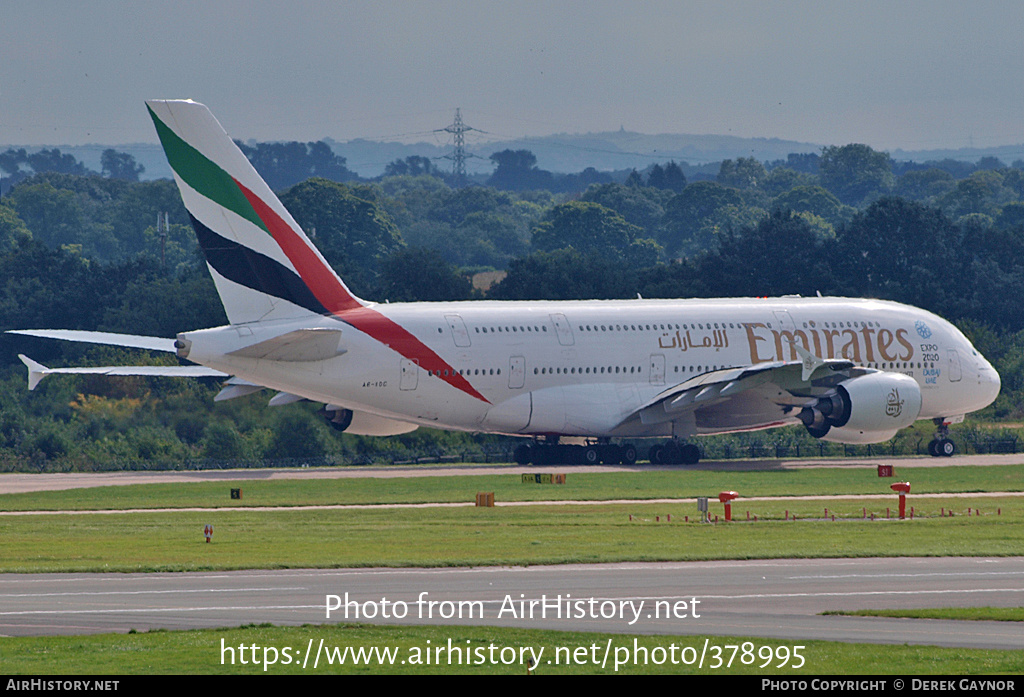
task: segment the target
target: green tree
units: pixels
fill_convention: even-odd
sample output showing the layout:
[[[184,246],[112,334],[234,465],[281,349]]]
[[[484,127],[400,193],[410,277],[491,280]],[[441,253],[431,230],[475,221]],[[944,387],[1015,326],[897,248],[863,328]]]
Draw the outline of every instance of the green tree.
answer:
[[[681,253],[691,254],[708,247],[712,241],[712,233],[718,221],[717,216],[728,207],[741,207],[743,202],[741,196],[735,189],[712,182],[700,181],[689,184],[681,193],[669,200],[665,206],[665,213],[662,230],[658,240],[664,247],[669,256],[676,256]]]
[[[403,176],[439,176],[440,174],[434,166],[430,158],[417,155],[412,155],[402,159],[395,160],[385,166],[384,177]]]
[[[535,228],[533,234],[533,245],[536,250],[553,251],[557,249],[573,248],[583,252],[594,251],[612,251],[622,253],[636,238],[642,229],[628,223],[617,213],[596,203],[581,201],[573,201],[554,207]]]
[[[717,247],[697,261],[698,269],[715,295],[730,296],[774,296],[796,293],[811,295],[818,291],[828,292],[836,285],[830,262],[833,255],[834,240],[822,236],[804,217],[791,211],[777,210],[754,225],[736,230],[727,230],[719,237]]]
[[[34,238],[52,248],[73,244],[89,244],[91,253],[95,253],[91,239],[93,229],[88,214],[78,196],[72,191],[56,188],[48,182],[31,179],[25,181],[13,190],[7,200],[30,231]]]
[[[997,228],[1004,229],[1024,227],[1024,202],[1010,202],[1003,207],[995,219],[995,224]]]
[[[768,196],[777,196],[800,186],[815,186],[819,183],[816,176],[785,167],[780,166],[772,169],[761,183],[761,188]]]
[[[271,188],[276,191],[292,186],[310,178],[316,177],[337,182],[351,181],[358,178],[356,174],[347,169],[345,158],[335,154],[328,144],[322,141],[305,143],[291,142],[257,143],[251,146],[235,141],[238,146]]]
[[[996,215],[1002,205],[1016,198],[1014,192],[1006,190],[1003,186],[1003,177],[999,172],[992,170],[983,170],[972,173],[968,178],[959,181],[953,189],[939,199],[938,203],[946,213],[955,219],[972,214]]]
[[[540,189],[551,189],[554,183],[554,177],[550,172],[537,168],[535,155],[528,150],[505,150],[491,154],[490,159],[495,163],[496,169],[487,182],[488,186],[506,190],[521,191]]]
[[[333,266],[337,268],[355,292],[368,292],[373,286],[380,263],[404,243],[394,224],[381,207],[368,196],[370,190],[358,190],[346,185],[320,178],[312,178],[294,186],[281,194],[281,201]]]
[[[61,153],[59,149],[43,149],[35,153],[29,154],[26,159],[28,164],[35,173],[52,172],[64,174],[70,174],[82,176],[94,173],[72,155]]]
[[[648,177],[648,186],[659,189],[671,191],[677,193],[681,192],[685,187],[687,183],[686,178],[680,166],[675,161],[671,161],[663,167],[657,163],[652,167]]]
[[[955,185],[954,177],[947,171],[936,168],[928,168],[930,169],[909,171],[898,178],[895,189],[895,194],[901,197],[922,202],[935,199],[950,191]]]
[[[300,408],[292,406],[283,409],[277,420],[266,456],[270,458],[303,458],[314,459],[323,457],[326,452],[324,440],[324,426],[317,415]]]
[[[550,252],[537,252],[530,256],[513,261],[505,278],[489,290],[488,297],[501,300],[540,300],[601,299],[635,297],[637,286],[635,269],[606,254],[595,251],[584,253],[574,248],[566,248]]]
[[[137,163],[135,159],[131,154],[119,152],[113,149],[105,149],[101,156],[101,172],[104,176],[128,181],[137,182],[141,173],[145,170],[144,166]]]
[[[823,186],[831,191],[845,204],[855,206],[859,205],[892,191],[895,181],[891,167],[891,159],[888,153],[876,151],[864,144],[850,144],[843,146],[828,146],[823,148],[819,166],[820,175]]]
[[[965,266],[971,259],[964,252],[960,229],[939,210],[898,198],[886,197],[872,204],[838,232],[837,262],[845,287],[843,292],[857,296],[878,297],[897,300],[929,309],[948,316],[962,316],[963,310],[956,300],[957,296],[967,298],[973,293],[964,287],[971,282]]]
[[[755,158],[751,157],[747,158],[741,157],[736,160],[727,159],[722,162],[716,180],[720,184],[740,189],[758,189],[766,178],[768,174],[763,164]]]
[[[204,458],[226,460],[233,460],[245,457],[245,446],[244,439],[232,425],[218,422],[211,424],[206,428],[201,444],[201,453]]]
[[[649,188],[641,188],[618,184],[610,183],[591,186],[581,197],[582,201],[596,203],[614,211],[620,215],[629,223],[642,229],[647,237],[654,237],[658,226],[665,212],[661,201],[666,199],[671,194],[653,194]]]
[[[469,278],[459,273],[444,260],[436,250],[419,248],[405,248],[396,251],[384,262],[381,274],[381,289],[379,293],[380,298],[395,302],[422,301],[453,301],[470,299],[472,292],[472,284]]]
[[[4,202],[0,202],[0,253],[15,249],[20,242],[31,239],[31,233],[25,224],[17,214],[15,210]]]
[[[799,186],[773,199],[772,208],[810,213],[823,219],[834,226],[848,221],[856,211],[850,207],[845,206],[830,192],[819,186]]]

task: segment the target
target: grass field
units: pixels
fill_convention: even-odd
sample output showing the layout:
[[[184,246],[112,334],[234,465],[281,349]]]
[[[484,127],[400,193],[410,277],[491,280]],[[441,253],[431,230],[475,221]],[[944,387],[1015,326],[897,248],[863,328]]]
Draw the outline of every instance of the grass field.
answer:
[[[518,659],[532,655],[539,657],[537,675],[598,674],[737,674],[805,677],[811,675],[916,675],[1021,674],[1024,670],[1024,653],[1019,651],[983,650],[829,642],[695,636],[640,636],[484,627],[378,627],[366,625],[336,625],[281,627],[265,625],[229,629],[4,639],[0,660],[0,674],[109,674],[266,674],[270,675],[319,674],[526,674],[526,666]],[[318,650],[321,640],[328,649],[339,648],[346,660],[329,665],[324,657],[314,670],[314,658],[301,666],[308,646]],[[360,662],[346,648],[370,650],[369,660]],[[392,660],[379,660],[383,648],[391,651]],[[242,647],[246,648],[246,665],[241,665]],[[462,653],[448,651],[449,642]],[[798,666],[797,652],[804,661]]]
[[[992,555],[1019,554],[1024,547],[1024,499],[931,499],[915,496],[915,520],[884,520],[886,505],[896,514],[894,502],[854,499],[819,501],[778,500],[733,504],[738,522],[701,525],[694,504],[652,504],[648,503],[474,508],[279,510],[10,515],[0,517],[0,571],[30,572],[83,571],[182,571],[255,568],[385,566],[522,565],[536,564],[798,557]],[[204,525],[214,524],[213,544],[204,543]],[[861,519],[864,506],[879,518],[874,521]],[[982,506],[981,515],[966,516],[967,507]],[[939,517],[941,510],[956,509],[956,517]],[[838,520],[823,520],[825,506]],[[721,515],[722,505],[712,502],[712,513]],[[759,522],[745,522],[747,509]]]
[[[291,567],[517,565],[592,562],[806,557],[1012,555],[1024,550],[1024,497],[928,497],[932,494],[1023,490],[1024,466],[918,468],[896,474],[912,481],[915,520],[885,520],[887,507],[895,514],[898,499],[872,469],[833,469],[756,472],[688,471],[570,475],[567,485],[525,485],[517,475],[298,481],[257,481],[134,486],[0,496],[0,511],[102,510],[106,513],[0,515],[0,572],[109,571],[178,571]],[[68,637],[2,638],[0,674],[259,673],[261,667],[220,664],[221,638],[225,644],[304,648],[311,639],[335,647],[394,647],[402,656],[449,639],[459,646],[543,647],[550,658],[557,648],[613,644],[616,651],[634,648],[633,636],[565,633],[518,629],[343,626],[267,627]],[[650,652],[710,643],[721,646],[753,642],[756,650],[771,646],[773,661],[762,670],[761,659],[715,670],[651,660],[645,665],[624,664],[618,672],[647,673],[906,674],[1019,674],[1024,668],[1022,653],[806,641],[805,668],[777,667],[782,646],[798,643],[759,639],[641,636],[635,640]],[[638,499],[634,503],[578,505],[292,510],[265,510],[267,506],[471,501],[476,491],[494,491],[498,501]],[[731,488],[746,496],[840,494],[849,498],[825,501],[786,499],[735,502],[733,523],[699,524],[694,504],[654,504],[643,498],[712,495]],[[362,673],[524,673],[523,665],[354,665],[349,661],[317,672]],[[247,510],[117,512],[129,509],[233,506],[228,491],[241,486]],[[540,673],[616,673],[587,661],[572,665],[541,665]],[[268,674],[302,673],[300,666],[277,663]],[[215,525],[214,542],[206,545],[201,531],[207,523]],[[856,498],[858,494],[890,494],[889,500]],[[722,505],[712,500],[712,514],[722,516]],[[759,521],[746,522],[747,511]]]
[[[831,615],[841,615],[887,617],[897,617],[954,620],[989,621],[1024,621],[1024,607],[1013,608],[991,607],[981,607],[977,608],[950,608],[861,610],[849,612],[827,612],[822,614]]]
[[[900,469],[897,465],[895,478],[879,478],[872,468],[815,468],[769,471],[723,472],[683,469],[672,471],[590,473],[574,473],[571,468],[544,468],[537,471],[567,473],[566,485],[523,484],[519,475],[463,475],[430,477],[287,480],[252,480],[170,484],[147,484],[19,494],[0,495],[0,511],[117,509],[132,508],[236,507],[447,502],[472,502],[477,491],[495,492],[496,501],[607,500],[715,496],[722,490],[736,490],[744,497],[771,496],[851,494],[892,494],[888,486],[894,481],[910,480],[913,494],[998,491],[1024,492],[1024,465],[975,467],[971,466]],[[242,500],[230,499],[231,488],[242,488]]]

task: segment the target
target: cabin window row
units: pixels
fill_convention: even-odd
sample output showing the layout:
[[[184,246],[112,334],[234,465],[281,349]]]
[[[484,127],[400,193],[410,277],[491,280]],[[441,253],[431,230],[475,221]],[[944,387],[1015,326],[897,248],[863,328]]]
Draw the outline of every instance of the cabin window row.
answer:
[[[475,333],[543,333],[547,331],[547,327],[542,325],[541,326],[519,325],[521,326],[474,327]]]
[[[608,331],[642,331],[673,330],[709,330],[716,329],[737,328],[735,323],[713,323],[678,324],[669,323],[637,324],[577,325],[580,332]]]
[[[902,369],[913,369],[915,366],[914,362],[897,363],[871,363],[867,364],[867,367],[881,370]],[[916,365],[917,369],[928,368],[935,368],[935,362],[918,362]]]
[[[636,374],[642,372],[642,368],[635,366],[629,366],[628,369],[624,366],[597,366],[593,367],[536,367],[532,370],[535,375],[558,374],[558,375],[575,374]]]

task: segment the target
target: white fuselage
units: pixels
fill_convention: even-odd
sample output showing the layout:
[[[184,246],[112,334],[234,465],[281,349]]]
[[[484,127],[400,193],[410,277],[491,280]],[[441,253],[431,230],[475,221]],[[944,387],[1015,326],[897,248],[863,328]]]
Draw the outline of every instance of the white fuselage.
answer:
[[[335,317],[241,325],[180,334],[190,342],[189,360],[304,398],[396,420],[454,430],[577,436],[671,436],[671,423],[646,424],[628,417],[668,388],[710,371],[798,359],[795,342],[822,359],[845,358],[860,366],[906,375],[918,382],[923,400],[919,418],[955,417],[987,406],[999,392],[999,375],[954,326],[930,312],[888,301],[796,297],[763,299],[656,300],[418,303],[372,305],[369,309],[408,331],[445,362],[445,368],[427,372],[416,354],[391,349],[386,332],[372,336]],[[325,360],[292,362],[231,356],[227,353],[294,330],[314,327],[342,329],[338,355]],[[796,423],[795,414],[754,413],[704,417],[696,423],[696,433],[715,433]]]

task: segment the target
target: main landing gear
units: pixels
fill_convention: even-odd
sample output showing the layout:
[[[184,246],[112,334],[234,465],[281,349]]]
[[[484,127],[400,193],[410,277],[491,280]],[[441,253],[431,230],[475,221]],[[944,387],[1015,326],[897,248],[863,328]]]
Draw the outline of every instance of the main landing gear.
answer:
[[[948,436],[949,430],[948,426],[942,418],[936,418],[934,421],[936,425],[936,432],[935,437],[928,443],[928,453],[933,457],[949,457],[955,454],[956,450],[956,445]]]
[[[620,445],[611,444],[606,438],[584,445],[568,445],[559,443],[557,438],[542,440],[537,440],[532,443],[519,445],[514,452],[515,463],[522,465],[531,464],[538,465],[561,464],[634,464],[637,459],[636,447],[628,443]]]
[[[676,439],[664,444],[655,445],[651,447],[648,458],[652,464],[677,465],[681,464],[692,465],[699,463],[701,454],[699,448],[691,443],[679,443]]]

